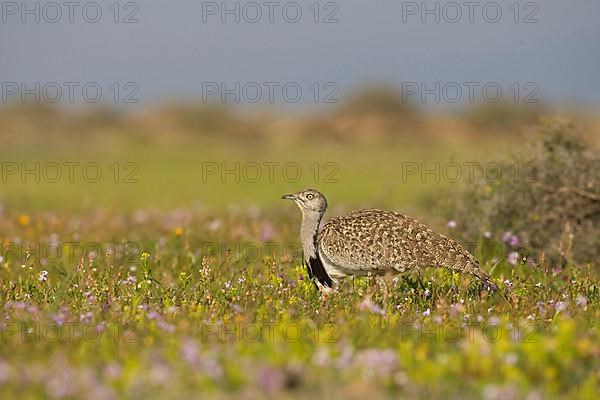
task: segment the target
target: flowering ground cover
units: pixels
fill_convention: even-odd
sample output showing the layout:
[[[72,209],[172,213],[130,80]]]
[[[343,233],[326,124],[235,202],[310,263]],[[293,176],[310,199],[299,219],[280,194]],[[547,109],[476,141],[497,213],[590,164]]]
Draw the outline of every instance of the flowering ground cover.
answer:
[[[208,396],[220,398],[306,397],[347,398],[449,397],[499,399],[522,398],[534,399],[551,398],[596,399],[600,394],[600,340],[598,330],[600,283],[591,266],[576,268],[546,264],[517,257],[518,232],[483,236],[473,250],[478,255],[491,242],[498,253],[483,265],[500,287],[500,293],[490,292],[469,278],[431,269],[424,277],[424,288],[410,275],[393,280],[368,277],[346,281],[337,293],[322,296],[306,277],[297,236],[299,217],[283,206],[271,208],[241,207],[218,211],[195,207],[165,210],[141,209],[125,212],[102,208],[63,212],[4,210],[0,224],[3,246],[0,268],[1,337],[0,356],[0,398],[174,398]],[[461,221],[447,224],[449,235]]]

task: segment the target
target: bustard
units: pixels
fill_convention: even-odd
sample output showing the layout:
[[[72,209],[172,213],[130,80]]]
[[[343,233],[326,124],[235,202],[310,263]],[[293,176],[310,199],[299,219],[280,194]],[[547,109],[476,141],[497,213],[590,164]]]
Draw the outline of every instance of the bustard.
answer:
[[[425,225],[408,216],[399,213],[377,209],[369,209],[357,211],[331,219],[319,229],[320,223],[327,208],[327,202],[325,196],[317,190],[309,189],[297,193],[285,195],[282,199],[294,200],[302,212],[301,239],[305,261],[309,276],[313,279],[319,288],[331,288],[343,277],[359,275],[413,272],[418,274],[425,267],[442,267],[450,270],[475,276],[493,290],[498,289],[487,273],[481,269],[475,257],[454,240],[433,231]]]

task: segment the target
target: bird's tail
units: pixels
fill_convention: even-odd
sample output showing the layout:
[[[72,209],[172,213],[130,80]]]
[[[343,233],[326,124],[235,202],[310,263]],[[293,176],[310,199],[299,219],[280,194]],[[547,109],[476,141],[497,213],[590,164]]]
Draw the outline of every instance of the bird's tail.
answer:
[[[495,293],[499,294],[508,305],[512,307],[507,299],[488,273],[481,269],[479,262],[473,255],[459,244],[451,239],[447,238],[447,246],[454,250],[451,255],[445,259],[442,265],[447,267],[451,270],[472,275],[482,281],[487,288]]]
[[[472,272],[473,275],[483,282],[485,286],[495,293],[500,295],[500,296],[508,306],[512,309],[512,305],[510,302],[496,284],[487,273],[480,269],[479,269]]]
[[[494,291],[498,291],[499,289],[497,285],[487,273],[480,269],[472,271],[472,274],[485,284],[490,290]]]
[[[489,274],[482,270],[478,260],[469,252],[459,245],[454,242],[451,242],[454,246],[455,251],[452,256],[447,258],[444,263],[449,269],[457,272],[469,274],[476,277],[486,285],[490,291],[497,291],[498,287]]]

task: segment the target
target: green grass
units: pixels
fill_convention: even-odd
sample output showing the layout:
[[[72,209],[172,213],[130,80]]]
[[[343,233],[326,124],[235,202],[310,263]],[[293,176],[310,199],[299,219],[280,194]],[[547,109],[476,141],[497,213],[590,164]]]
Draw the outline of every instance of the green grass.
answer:
[[[420,174],[412,174],[403,179],[402,168],[407,163],[427,163],[428,168],[454,161],[479,161],[483,158],[476,146],[437,144],[428,145],[405,143],[386,145],[352,145],[327,142],[298,146],[266,146],[214,141],[201,141],[188,146],[176,145],[155,146],[147,145],[100,148],[75,146],[55,148],[47,151],[24,149],[2,149],[3,168],[17,166],[17,171],[11,175],[3,169],[0,197],[7,205],[22,209],[77,209],[93,207],[112,207],[129,210],[150,207],[168,208],[198,204],[217,209],[233,204],[266,206],[276,203],[282,194],[308,187],[318,187],[330,196],[332,203],[358,204],[373,203],[390,206],[417,206],[423,197],[449,184],[431,174],[423,181]],[[95,183],[96,170],[92,165],[85,176],[82,168],[92,163],[98,165],[102,175]],[[50,163],[59,164],[63,176],[54,183],[55,170]],[[69,182],[69,167],[63,163],[79,163],[73,167],[73,182]],[[26,168],[39,171],[39,182],[33,173],[22,175]],[[218,170],[212,174],[207,173],[212,166]]]
[[[473,161],[469,147],[400,145],[357,147],[327,144],[290,148],[256,148],[210,143],[200,146],[158,148],[143,146],[107,151],[74,148],[48,151],[5,151],[4,161],[96,161],[107,171],[112,162],[137,162],[139,183],[114,183],[110,178],[96,183],[4,183],[1,193],[5,203],[0,225],[3,248],[0,269],[0,301],[3,305],[0,354],[0,398],[187,398],[202,395],[220,398],[304,397],[345,398],[552,398],[597,399],[600,395],[600,340],[598,336],[600,282],[590,266],[559,268],[555,265],[508,265],[503,254],[498,263],[482,257],[483,267],[491,272],[503,295],[490,293],[468,278],[431,269],[424,277],[425,291],[410,274],[388,284],[377,278],[346,280],[338,292],[323,296],[307,278],[298,248],[299,213],[292,204],[278,201],[281,194],[308,186],[321,187],[334,207],[332,214],[361,204],[413,209],[441,225],[422,200],[450,184],[412,179],[402,183],[396,176],[402,161]],[[339,164],[338,183],[315,183],[311,175],[294,184],[281,179],[244,182],[202,181],[201,162],[299,162],[306,174],[313,162]]]

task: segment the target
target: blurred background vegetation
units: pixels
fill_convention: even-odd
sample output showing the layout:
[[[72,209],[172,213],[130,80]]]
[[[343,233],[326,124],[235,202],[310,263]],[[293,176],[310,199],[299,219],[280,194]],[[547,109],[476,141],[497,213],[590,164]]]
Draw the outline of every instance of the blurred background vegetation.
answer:
[[[18,163],[18,172],[11,175],[3,170],[0,199],[4,204],[27,208],[113,206],[132,208],[143,207],[169,207],[199,204],[210,207],[234,204],[270,204],[276,202],[280,193],[309,186],[320,188],[332,198],[332,204],[345,203],[428,208],[427,196],[445,186],[457,184],[417,173],[407,176],[401,172],[407,163],[425,163],[425,168],[434,168],[436,163],[460,162],[483,162],[494,159],[511,147],[520,147],[524,137],[531,136],[541,116],[554,114],[543,105],[480,104],[469,107],[461,113],[427,113],[404,100],[400,91],[380,86],[359,88],[328,114],[283,114],[268,110],[238,111],[224,104],[188,103],[166,104],[152,108],[129,110],[95,107],[73,110],[50,104],[10,104],[0,107],[0,137],[3,163]],[[41,167],[51,162],[99,163],[103,176],[93,184],[76,172],[73,183],[64,177],[56,182],[47,182],[42,173],[37,183],[34,175],[20,176],[27,168],[34,169],[37,161]],[[587,142],[597,145],[600,127],[596,117],[574,111],[561,113],[558,117],[574,121]],[[261,178],[247,180],[256,170],[243,170],[252,161],[260,165]],[[203,178],[203,169],[215,162],[218,166],[217,173]],[[271,180],[265,163],[276,163]],[[299,168],[282,171],[288,163],[296,163]],[[237,169],[238,173],[221,176],[221,171]]]

